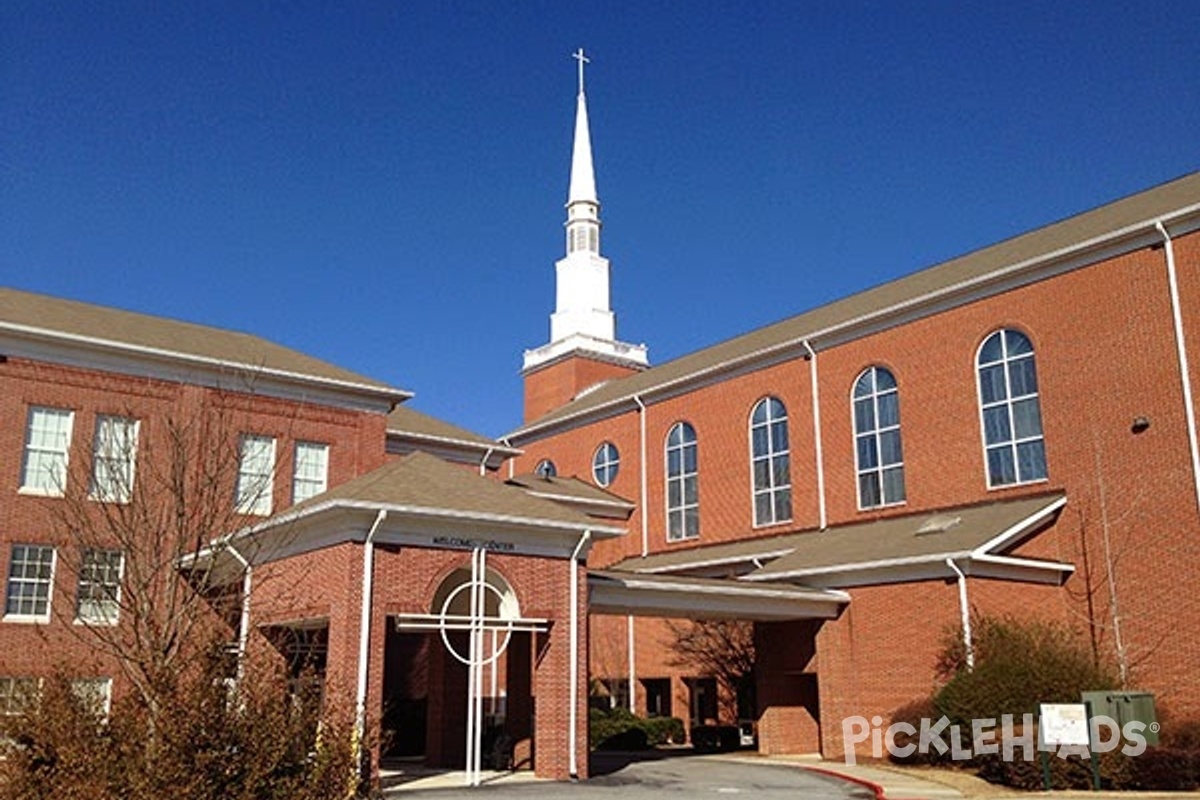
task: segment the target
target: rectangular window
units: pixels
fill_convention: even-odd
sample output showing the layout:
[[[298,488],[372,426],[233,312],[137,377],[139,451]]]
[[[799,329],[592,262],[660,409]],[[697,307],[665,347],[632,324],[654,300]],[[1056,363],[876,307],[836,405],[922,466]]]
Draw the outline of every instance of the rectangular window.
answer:
[[[6,599],[6,619],[22,619],[34,621],[48,621],[56,550],[50,546],[14,544],[12,548]]]
[[[121,551],[111,550],[88,549],[83,551],[80,567],[76,619],[81,623],[104,625],[116,624],[119,613],[120,589],[123,566],[123,555]]]
[[[75,695],[97,719],[108,719],[111,707],[112,679],[107,677],[97,678],[76,679],[71,681],[71,690]]]
[[[21,714],[37,696],[39,685],[37,678],[0,676],[0,715],[7,716],[12,716]]]
[[[295,449],[295,463],[293,485],[293,502],[297,503],[323,492],[327,489],[328,458],[329,450],[328,445],[308,442],[297,442]]]
[[[275,441],[273,437],[247,434],[242,436],[240,446],[240,460],[236,496],[236,508],[241,513],[265,516],[271,514],[275,460]]]
[[[29,412],[22,474],[21,491],[28,493],[61,496],[66,486],[68,450],[71,438],[74,411],[44,407],[31,407]]]
[[[96,419],[91,494],[92,499],[104,502],[128,503],[132,495],[139,424],[136,419],[100,414]]]

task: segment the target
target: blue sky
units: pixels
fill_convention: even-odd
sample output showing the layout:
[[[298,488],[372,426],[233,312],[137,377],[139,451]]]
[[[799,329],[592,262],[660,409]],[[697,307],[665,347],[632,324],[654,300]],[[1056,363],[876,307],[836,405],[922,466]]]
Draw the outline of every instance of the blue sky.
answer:
[[[582,45],[592,59],[586,86],[619,338],[647,344],[654,364],[1200,168],[1200,3],[524,2],[63,2],[8,0],[0,5],[0,282],[14,287],[252,332],[413,391],[415,407],[486,434],[499,435],[521,423],[521,352],[546,342],[554,299],[553,264],[561,256],[576,77],[570,53]]]

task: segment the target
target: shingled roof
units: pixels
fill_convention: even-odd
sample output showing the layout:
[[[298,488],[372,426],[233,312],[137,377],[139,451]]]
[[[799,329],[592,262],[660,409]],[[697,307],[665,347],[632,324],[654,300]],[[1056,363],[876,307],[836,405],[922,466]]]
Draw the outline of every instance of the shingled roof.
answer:
[[[340,388],[393,396],[396,401],[411,396],[408,392],[254,335],[7,288],[0,287],[0,332],[20,337],[46,341],[58,341],[78,347],[191,364],[197,366],[238,369],[295,380],[306,380]]]
[[[752,362],[757,357],[780,351],[797,351],[806,340],[818,346],[820,337],[856,326],[884,325],[888,318],[928,307],[958,293],[969,293],[1027,271],[1044,262],[1087,255],[1124,242],[1130,243],[1154,233],[1155,221],[1200,214],[1200,171],[1170,182],[971,253],[725,341],[639,373],[594,387],[573,401],[516,430],[508,437],[518,444],[520,438],[575,418],[625,407],[636,396],[642,397]]]

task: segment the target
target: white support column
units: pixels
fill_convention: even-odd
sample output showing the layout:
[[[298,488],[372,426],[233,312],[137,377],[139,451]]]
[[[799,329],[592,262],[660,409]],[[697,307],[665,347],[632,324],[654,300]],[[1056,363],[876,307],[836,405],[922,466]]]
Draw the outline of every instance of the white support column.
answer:
[[[635,622],[634,615],[627,615],[628,657],[628,706],[631,714],[636,714],[636,694],[635,690],[636,680]]]

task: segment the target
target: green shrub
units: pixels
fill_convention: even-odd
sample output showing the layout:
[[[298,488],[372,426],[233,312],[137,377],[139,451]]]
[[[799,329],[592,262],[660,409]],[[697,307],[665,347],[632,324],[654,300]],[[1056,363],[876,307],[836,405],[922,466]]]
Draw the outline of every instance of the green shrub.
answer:
[[[664,744],[683,742],[683,723],[677,718],[656,717],[647,719],[636,716],[624,708],[602,709],[593,708],[589,712],[589,727],[591,750],[642,750]]]

